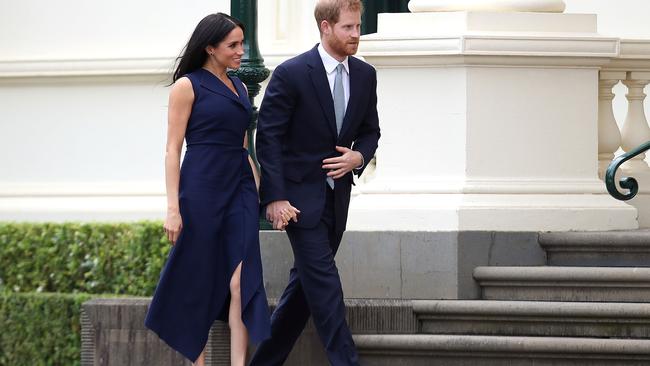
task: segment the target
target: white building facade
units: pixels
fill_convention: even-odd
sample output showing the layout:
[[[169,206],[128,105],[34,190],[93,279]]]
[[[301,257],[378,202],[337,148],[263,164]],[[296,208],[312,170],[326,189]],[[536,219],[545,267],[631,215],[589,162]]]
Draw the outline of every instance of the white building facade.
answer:
[[[642,194],[629,205],[608,197],[599,175],[614,153],[650,138],[643,93],[650,79],[650,27],[643,15],[650,13],[650,4],[642,0],[478,1],[411,1],[413,14],[394,14],[380,18],[378,34],[364,37],[360,53],[378,69],[382,137],[374,175],[359,185],[351,207],[350,230],[480,230],[523,231],[607,230],[649,227],[650,168],[641,160],[628,164],[626,172],[640,179]],[[92,3],[76,0],[63,4],[29,0],[0,4],[0,132],[3,142],[0,146],[0,220],[36,221],[93,220],[121,221],[164,217],[165,209],[163,169],[168,75],[173,63],[197,22],[206,14],[229,10],[229,1],[156,1]],[[269,69],[319,42],[311,0],[259,0],[259,47]],[[415,97],[393,106],[406,91]],[[522,105],[533,119],[521,119]]]

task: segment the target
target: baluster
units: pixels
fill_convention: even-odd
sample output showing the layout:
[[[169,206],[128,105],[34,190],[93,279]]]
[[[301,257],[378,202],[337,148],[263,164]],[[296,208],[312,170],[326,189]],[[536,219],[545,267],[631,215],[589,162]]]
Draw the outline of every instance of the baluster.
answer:
[[[644,72],[628,72],[626,79],[622,81],[628,88],[628,92],[626,96],[629,102],[627,115],[621,133],[623,150],[627,152],[650,140],[650,130],[644,109],[644,101],[646,97],[644,89],[650,82],[650,73]],[[633,170],[648,170],[648,165],[644,162],[645,154],[641,154],[626,164],[628,169]]]
[[[621,144],[621,134],[614,115],[613,110],[612,102],[615,96],[611,89],[621,80],[625,80],[626,72],[600,72],[599,89],[598,134],[598,145],[599,175],[602,180],[607,167],[614,157],[614,153],[617,151]]]

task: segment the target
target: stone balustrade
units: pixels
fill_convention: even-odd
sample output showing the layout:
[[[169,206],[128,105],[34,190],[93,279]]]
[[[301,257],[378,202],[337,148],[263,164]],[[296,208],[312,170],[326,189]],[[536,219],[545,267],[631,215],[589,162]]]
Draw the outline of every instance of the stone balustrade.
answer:
[[[619,56],[603,67],[599,75],[599,107],[598,124],[599,128],[598,139],[599,176],[603,179],[607,167],[611,161],[620,151],[627,152],[650,140],[650,128],[645,111],[647,105],[645,91],[650,83],[650,41],[621,39]],[[619,176],[631,176],[639,181],[640,189],[638,196],[629,202],[639,210],[639,223],[641,227],[650,227],[650,169],[646,161],[646,154],[642,154],[622,165]],[[619,83],[623,84],[627,90],[625,97],[627,104],[627,111],[625,119],[618,122],[613,112],[613,103],[615,96],[613,90]]]
[[[604,170],[620,147],[625,153],[650,140],[650,128],[645,113],[646,86],[650,83],[650,72],[620,71],[603,71],[600,73],[599,88],[599,172],[604,174]],[[620,129],[613,112],[612,103],[615,96],[611,89],[620,82],[627,87],[628,92],[625,96],[628,102],[627,115]],[[633,159],[637,165],[644,164],[645,153]]]

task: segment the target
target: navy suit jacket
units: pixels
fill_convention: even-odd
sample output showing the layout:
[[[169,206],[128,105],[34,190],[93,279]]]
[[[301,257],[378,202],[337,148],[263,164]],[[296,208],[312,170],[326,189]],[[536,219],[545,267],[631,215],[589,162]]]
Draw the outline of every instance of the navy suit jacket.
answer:
[[[376,71],[371,65],[353,57],[349,57],[350,96],[340,134],[337,137],[333,100],[323,63],[316,47],[277,66],[267,87],[260,109],[256,139],[257,155],[261,168],[260,198],[262,207],[276,200],[287,200],[302,212],[295,227],[312,228],[319,223],[325,203],[326,185],[326,171],[322,169],[323,159],[342,155],[335,150],[335,146],[344,146],[360,152],[364,158],[364,166],[354,172],[360,175],[374,155],[380,135],[376,102]],[[350,173],[335,181],[335,218],[337,233],[345,230],[353,177]]]

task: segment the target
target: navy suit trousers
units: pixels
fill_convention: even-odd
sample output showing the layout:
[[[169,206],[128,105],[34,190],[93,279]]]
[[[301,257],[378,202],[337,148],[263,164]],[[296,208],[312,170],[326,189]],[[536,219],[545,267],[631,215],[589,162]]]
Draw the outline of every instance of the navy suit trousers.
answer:
[[[312,315],[314,323],[331,365],[340,366],[359,365],[358,357],[350,331],[345,318],[345,308],[341,283],[334,259],[342,237],[342,232],[335,232],[334,192],[327,186],[326,205],[320,221],[316,227],[307,229],[287,226],[287,233],[291,243],[294,255],[294,265],[290,272],[289,282],[280,299],[278,305],[271,318],[271,337],[260,344],[249,365],[282,365],[287,358],[295,343],[303,330],[310,315]]]

